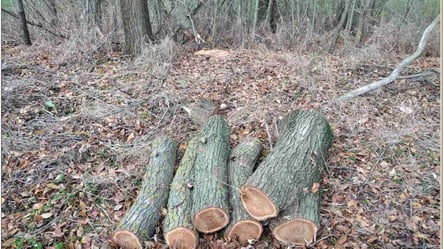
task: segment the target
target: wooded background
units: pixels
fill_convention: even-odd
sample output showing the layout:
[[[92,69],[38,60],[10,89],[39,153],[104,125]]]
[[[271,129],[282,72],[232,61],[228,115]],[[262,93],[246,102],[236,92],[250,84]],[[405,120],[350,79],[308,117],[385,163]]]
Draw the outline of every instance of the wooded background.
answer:
[[[141,52],[141,43],[155,43],[168,37],[192,50],[205,47],[246,48],[257,46],[280,50],[325,50],[331,53],[345,49],[354,49],[371,44],[395,53],[409,53],[415,48],[423,30],[439,13],[439,0],[414,1],[410,0],[343,0],[339,1],[303,0],[299,1],[281,0],[140,0],[133,1],[121,0],[84,0],[80,1],[68,0],[28,0],[23,1],[32,40],[44,40],[51,43],[67,43],[70,52],[78,50],[88,56],[123,49],[130,54],[137,54]],[[17,31],[20,27],[19,17],[15,14],[16,1],[2,1],[2,32],[3,40],[18,40]],[[426,55],[439,55],[439,39],[433,39],[426,50]]]

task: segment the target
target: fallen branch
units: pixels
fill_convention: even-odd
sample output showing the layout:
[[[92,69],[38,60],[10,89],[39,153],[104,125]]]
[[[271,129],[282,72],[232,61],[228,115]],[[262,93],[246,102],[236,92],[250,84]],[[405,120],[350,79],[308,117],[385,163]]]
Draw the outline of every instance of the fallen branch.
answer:
[[[338,100],[344,102],[370,91],[378,88],[388,84],[394,81],[399,78],[400,73],[404,68],[421,55],[426,45],[426,41],[428,38],[430,33],[439,21],[441,16],[437,16],[432,23],[428,26],[424,32],[417,48],[415,52],[411,55],[404,59],[394,70],[390,75],[378,81],[362,87],[349,92],[339,97]]]

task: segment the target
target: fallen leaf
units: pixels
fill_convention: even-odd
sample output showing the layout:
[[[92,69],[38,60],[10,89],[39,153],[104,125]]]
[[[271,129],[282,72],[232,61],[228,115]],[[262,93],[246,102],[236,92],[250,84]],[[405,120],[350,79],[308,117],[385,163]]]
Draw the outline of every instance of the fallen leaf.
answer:
[[[409,114],[413,113],[413,109],[412,109],[408,107],[402,106],[398,108],[403,112],[407,114]]]
[[[347,235],[344,234],[342,235],[341,236],[337,241],[337,244],[341,244],[340,245],[344,244],[347,240]]]
[[[47,219],[53,216],[53,214],[49,212],[50,213],[45,213],[41,214],[41,216],[43,219]]]
[[[35,203],[32,207],[32,209],[37,210],[41,208],[44,204],[42,203]]]

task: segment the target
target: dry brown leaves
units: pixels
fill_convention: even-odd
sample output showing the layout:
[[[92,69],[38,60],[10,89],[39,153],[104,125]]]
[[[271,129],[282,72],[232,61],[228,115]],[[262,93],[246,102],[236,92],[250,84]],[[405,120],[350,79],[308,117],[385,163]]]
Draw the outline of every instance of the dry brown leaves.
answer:
[[[132,65],[121,60],[118,54],[98,60],[96,64],[68,64],[58,57],[57,50],[42,49],[34,50],[2,44],[2,64],[25,65],[13,71],[4,72],[2,86],[2,239],[4,248],[99,248],[107,245],[107,239],[114,226],[129,208],[136,196],[153,137],[161,133],[172,136],[181,144],[185,144],[197,129],[178,106],[181,102],[204,97],[213,100],[224,106],[222,113],[232,127],[231,141],[234,145],[247,136],[258,137],[268,149],[277,140],[279,119],[293,109],[317,109],[326,114],[334,130],[334,142],[327,160],[328,166],[319,189],[322,195],[321,228],[313,248],[362,248],[437,247],[439,243],[439,84],[436,79],[400,80],[384,88],[358,98],[347,104],[336,103],[334,99],[349,90],[386,76],[401,58],[392,60],[354,56],[342,57],[319,54],[239,50],[219,56],[185,54],[173,63],[145,64]],[[238,248],[236,244],[223,241],[217,234],[202,237],[200,248]],[[406,72],[413,73],[439,66],[439,58],[423,58],[407,68]],[[254,244],[254,248],[282,247],[266,232],[261,241]],[[161,231],[148,245],[164,248]]]

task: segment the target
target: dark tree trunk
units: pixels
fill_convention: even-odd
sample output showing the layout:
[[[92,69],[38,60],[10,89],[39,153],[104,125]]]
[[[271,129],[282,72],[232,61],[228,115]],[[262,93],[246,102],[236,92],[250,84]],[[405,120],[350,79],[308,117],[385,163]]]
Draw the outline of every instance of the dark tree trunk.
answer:
[[[141,52],[142,45],[149,40],[153,41],[154,37],[152,32],[147,1],[145,0],[120,0],[121,15],[125,36],[125,51],[130,55],[134,56]]]
[[[125,248],[141,248],[142,242],[150,239],[153,235],[161,214],[161,209],[166,206],[171,183],[173,178],[177,147],[175,142],[172,139],[161,137],[154,141],[149,161],[140,191],[134,203],[131,208],[126,214],[117,227],[117,231],[113,235],[111,240],[119,246]]]
[[[198,237],[193,227],[191,214],[192,210],[192,194],[191,190],[194,179],[194,167],[196,156],[196,147],[198,140],[197,136],[189,142],[185,153],[176,172],[172,183],[168,201],[168,211],[164,220],[163,229],[166,242],[171,248],[196,248],[198,243]]]
[[[248,213],[254,218],[258,220],[266,220],[277,216],[280,211],[285,209],[304,196],[304,193],[313,189],[319,185],[320,172],[323,166],[325,155],[332,141],[332,131],[327,121],[323,115],[314,111],[294,111],[288,117],[283,130],[274,148],[259,166],[257,170],[253,173],[241,190],[241,199]]]
[[[25,44],[29,46],[32,45],[28,28],[27,23],[26,17],[22,0],[17,0],[18,16],[19,16],[22,30],[22,37]]]
[[[241,201],[239,189],[244,185],[248,178],[253,173],[253,168],[259,157],[262,147],[258,139],[251,139],[241,143],[233,149],[230,155],[230,159],[228,165],[228,174],[229,194],[230,205],[232,209],[231,216],[231,221],[225,232],[225,236],[227,240],[236,240],[243,246],[248,245],[248,240],[252,239],[257,240],[260,238],[263,229],[261,224],[253,219],[245,210]]]
[[[230,152],[230,143],[229,141],[230,129],[227,123],[219,115],[214,115],[209,118],[199,135],[199,139],[197,147],[197,155],[195,165],[193,200],[193,212],[194,216],[193,223],[194,227],[201,232],[206,233],[210,233],[218,231],[222,229],[229,223],[228,202],[227,175],[227,165]]]

